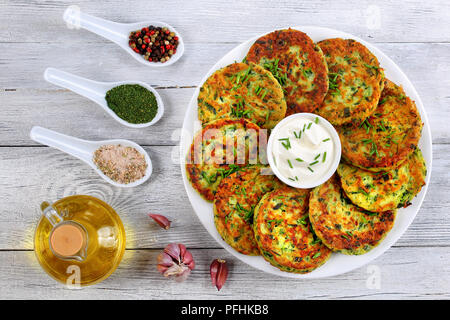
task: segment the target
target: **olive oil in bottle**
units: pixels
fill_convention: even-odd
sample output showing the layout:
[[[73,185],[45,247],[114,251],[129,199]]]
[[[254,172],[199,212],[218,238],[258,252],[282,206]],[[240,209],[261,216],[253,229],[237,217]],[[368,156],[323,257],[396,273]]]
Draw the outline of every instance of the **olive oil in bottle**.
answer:
[[[45,202],[41,205],[43,215],[36,229],[34,242],[36,256],[43,269],[55,279],[70,286],[82,286],[91,285],[105,279],[114,272],[121,260],[125,249],[126,239],[124,227],[117,213],[106,203],[92,196],[76,195],[61,199],[52,204]]]

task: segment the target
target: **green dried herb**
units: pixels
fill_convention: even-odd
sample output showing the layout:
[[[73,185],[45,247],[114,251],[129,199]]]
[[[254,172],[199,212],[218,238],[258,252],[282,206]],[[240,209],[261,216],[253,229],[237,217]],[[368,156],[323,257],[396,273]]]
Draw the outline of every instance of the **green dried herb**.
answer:
[[[113,88],[107,92],[105,98],[110,109],[119,117],[127,122],[135,124],[148,123],[156,116],[158,107],[157,101],[155,95],[147,89],[137,84],[125,84]]]

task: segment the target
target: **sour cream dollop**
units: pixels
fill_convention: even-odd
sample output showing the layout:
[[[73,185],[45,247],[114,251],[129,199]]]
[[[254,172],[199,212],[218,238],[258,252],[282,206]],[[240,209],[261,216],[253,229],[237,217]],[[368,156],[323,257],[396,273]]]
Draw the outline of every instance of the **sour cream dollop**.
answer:
[[[326,181],[335,171],[340,158],[340,142],[337,133],[330,123],[318,116],[304,113],[306,114],[296,114],[285,119],[278,124],[274,129],[270,137],[269,150],[269,157],[272,157],[271,166],[275,166],[274,174],[281,175],[280,179],[291,186],[302,188],[309,188],[320,184]]]

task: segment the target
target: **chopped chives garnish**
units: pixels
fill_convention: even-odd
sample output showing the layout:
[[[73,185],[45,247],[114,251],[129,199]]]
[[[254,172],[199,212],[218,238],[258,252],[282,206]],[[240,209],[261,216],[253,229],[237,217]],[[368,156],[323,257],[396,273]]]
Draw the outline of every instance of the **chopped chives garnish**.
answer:
[[[360,192],[366,196],[367,196],[370,194],[361,188],[360,189],[359,188]]]
[[[314,255],[312,258],[314,259],[320,256],[321,254],[321,252],[318,252],[315,254]]]
[[[302,130],[304,133],[306,126],[306,124],[304,124],[304,126]]]
[[[312,124],[312,123],[311,121],[308,125],[307,129],[311,129],[310,128]]]
[[[316,160],[320,157],[320,153],[313,159]]]
[[[309,167],[307,168],[312,172],[314,172],[314,170]]]
[[[323,155],[322,162],[325,162],[326,158],[326,156],[327,152],[325,151]]]
[[[287,179],[294,181],[296,181],[292,178],[290,177]]]
[[[384,125],[383,120],[381,120],[379,126],[379,127],[382,131],[386,131],[386,129]]]
[[[261,97],[261,99],[262,101],[267,93],[267,90],[265,90]]]
[[[372,146],[370,154],[369,154],[370,156],[374,154],[375,153],[378,157],[379,155],[376,144],[372,141]]]
[[[326,142],[332,139],[329,138],[327,138],[322,141],[324,142]]]
[[[287,161],[289,165],[290,168],[293,168],[291,161],[288,159]]]
[[[298,177],[296,176],[295,177],[295,178],[298,182]]]
[[[295,160],[297,160],[299,162],[303,162],[305,161],[300,158],[296,158]]]
[[[311,166],[316,164],[320,161],[317,161],[317,160],[309,164]]]
[[[319,119],[317,116],[314,121],[317,125],[319,121]]]
[[[288,151],[291,147],[291,146],[289,138],[281,138],[277,140],[281,141],[285,141],[287,142],[282,142],[282,144]]]
[[[294,136],[298,139],[299,138],[296,132],[294,130]]]

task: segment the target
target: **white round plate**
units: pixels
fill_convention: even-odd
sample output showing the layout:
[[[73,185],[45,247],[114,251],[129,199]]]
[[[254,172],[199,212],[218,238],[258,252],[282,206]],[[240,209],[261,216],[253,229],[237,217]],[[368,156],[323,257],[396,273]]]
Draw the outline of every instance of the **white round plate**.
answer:
[[[392,246],[402,235],[414,219],[420,208],[426,193],[430,178],[432,163],[432,143],[429,123],[421,99],[409,79],[393,61],[377,48],[363,40],[350,34],[335,30],[321,27],[304,26],[291,28],[305,32],[315,42],[330,38],[355,39],[365,45],[372,53],[376,55],[387,78],[398,84],[403,86],[407,96],[415,101],[424,123],[421,139],[419,145],[422,151],[428,170],[425,185],[409,207],[399,209],[394,226],[384,240],[375,248],[366,254],[358,256],[350,256],[342,254],[334,253],[326,263],[309,274],[295,274],[282,271],[272,266],[260,256],[247,256],[239,253],[223,241],[216,229],[214,224],[212,204],[202,199],[199,194],[195,191],[187,180],[184,161],[182,161],[181,166],[184,184],[189,198],[195,212],[202,223],[214,239],[218,242],[228,251],[237,258],[253,267],[269,273],[285,277],[296,278],[323,278],[342,274],[363,266],[378,257]],[[190,102],[185,116],[180,144],[182,160],[184,160],[191,144],[195,132],[200,129],[197,113],[197,99],[200,88],[197,88]],[[262,35],[249,40],[239,45],[229,52],[212,67],[202,80],[200,85],[204,83],[213,72],[236,61],[242,61],[253,43]]]

